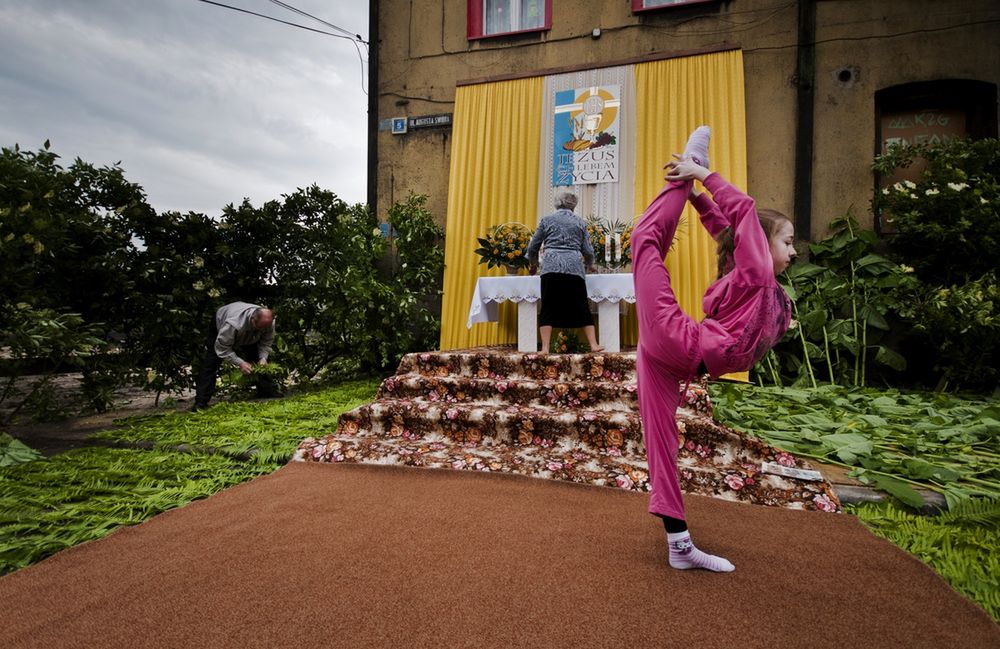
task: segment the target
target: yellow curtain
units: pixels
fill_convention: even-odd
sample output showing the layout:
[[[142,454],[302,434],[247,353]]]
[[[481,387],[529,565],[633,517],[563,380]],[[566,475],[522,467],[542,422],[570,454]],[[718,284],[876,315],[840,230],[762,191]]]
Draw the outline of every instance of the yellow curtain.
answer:
[[[671,159],[671,154],[681,152],[691,131],[698,125],[707,124],[713,127],[709,153],[711,168],[742,189],[746,190],[746,143],[744,89],[742,51],[723,52],[637,64],[634,68],[636,91],[636,132],[635,215],[640,215],[663,186],[664,164]],[[715,278],[715,244],[698,220],[697,212],[688,206],[682,219],[673,247],[667,257],[673,287],[682,308],[698,321],[705,316],[700,304],[704,292]],[[635,344],[638,329],[631,309],[623,329],[626,334],[626,344]]]
[[[476,239],[484,235],[490,226],[514,221],[523,223],[533,230],[537,223],[537,202],[543,77],[458,87],[454,112],[445,245],[445,267],[442,303],[441,350],[517,342],[516,309],[511,303],[501,304],[500,323],[476,324],[471,330],[466,327],[469,306],[478,276],[503,274],[500,269],[487,270],[473,251],[478,246]]]

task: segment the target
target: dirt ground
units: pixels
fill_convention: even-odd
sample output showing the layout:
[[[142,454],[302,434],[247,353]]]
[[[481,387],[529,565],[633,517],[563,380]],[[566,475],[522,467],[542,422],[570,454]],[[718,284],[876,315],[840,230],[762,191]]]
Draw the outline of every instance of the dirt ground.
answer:
[[[80,411],[81,392],[80,388],[81,374],[63,374],[53,378],[52,385],[53,404],[56,411],[64,411],[68,416],[50,421],[32,422],[24,412],[18,413],[13,421],[5,425],[0,425],[0,430],[9,433],[31,447],[48,456],[54,455],[71,449],[94,444],[86,440],[90,435],[114,427],[114,421],[124,417],[149,414],[171,410],[185,410],[191,407],[194,393],[190,391],[177,395],[161,395],[159,405],[156,404],[156,394],[144,391],[138,388],[126,388],[116,392],[112,407],[102,413]],[[7,420],[14,406],[21,401],[19,397],[37,377],[22,378],[15,386],[13,395],[0,405],[0,423]]]

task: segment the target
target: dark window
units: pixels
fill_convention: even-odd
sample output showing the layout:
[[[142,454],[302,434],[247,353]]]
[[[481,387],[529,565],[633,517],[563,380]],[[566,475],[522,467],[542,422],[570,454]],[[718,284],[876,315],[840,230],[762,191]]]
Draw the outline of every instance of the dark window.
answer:
[[[716,0],[631,0],[632,11],[635,13],[670,7],[680,5],[684,5],[695,4],[713,1]]]

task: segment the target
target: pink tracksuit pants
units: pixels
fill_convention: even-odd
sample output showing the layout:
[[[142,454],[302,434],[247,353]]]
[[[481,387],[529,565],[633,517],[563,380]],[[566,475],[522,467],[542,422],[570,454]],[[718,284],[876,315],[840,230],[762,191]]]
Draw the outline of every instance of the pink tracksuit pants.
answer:
[[[670,276],[664,262],[690,191],[691,182],[669,182],[643,214],[632,234],[633,267],[639,334],[637,358],[637,391],[652,490],[648,509],[650,513],[685,520],[685,512],[677,469],[678,433],[676,414],[679,405],[681,384],[695,375],[701,359],[699,324],[682,311],[671,288]]]

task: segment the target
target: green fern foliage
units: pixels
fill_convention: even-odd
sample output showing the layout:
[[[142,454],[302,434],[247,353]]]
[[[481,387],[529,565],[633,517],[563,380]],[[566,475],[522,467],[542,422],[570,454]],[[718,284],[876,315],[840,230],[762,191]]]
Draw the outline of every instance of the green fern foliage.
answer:
[[[996,620],[1000,623],[1000,499],[973,499],[961,502],[948,511],[933,517],[915,515],[892,505],[864,505],[853,508],[853,512],[875,534],[890,541],[928,564],[956,589],[978,603]]]

